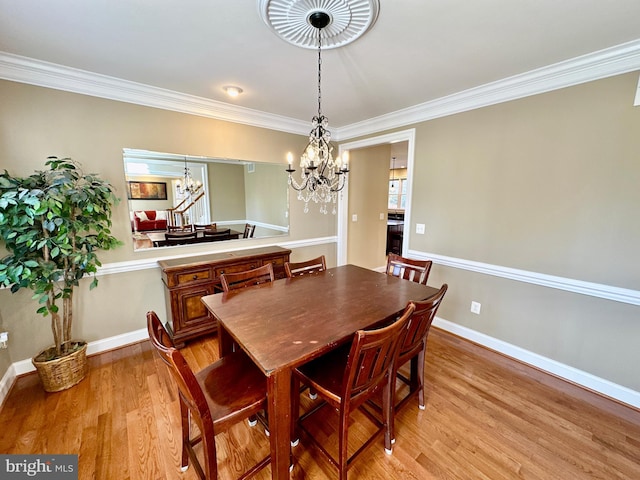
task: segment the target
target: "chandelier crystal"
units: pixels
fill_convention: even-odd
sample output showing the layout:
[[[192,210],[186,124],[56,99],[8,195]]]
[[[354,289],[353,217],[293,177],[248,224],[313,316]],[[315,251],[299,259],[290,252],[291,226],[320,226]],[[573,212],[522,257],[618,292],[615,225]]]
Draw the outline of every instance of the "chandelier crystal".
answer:
[[[199,191],[202,186],[202,183],[193,179],[192,175],[187,163],[187,159],[185,156],[185,163],[184,172],[182,180],[176,183],[176,189],[180,195],[187,195],[191,196],[195,194]]]
[[[310,201],[320,204],[321,213],[327,214],[327,205],[333,203],[332,214],[336,213],[337,194],[345,187],[348,171],[348,151],[344,154],[342,160],[339,156],[334,159],[333,154],[333,148],[330,142],[331,134],[328,128],[328,119],[322,114],[321,101],[321,71],[322,29],[328,25],[331,19],[328,14],[322,11],[315,11],[310,14],[308,18],[309,23],[317,30],[318,52],[318,113],[312,119],[312,128],[309,135],[309,141],[300,158],[301,179],[299,183],[294,177],[293,156],[290,152],[287,156],[288,164],[288,184],[298,192],[298,199],[305,202],[304,213],[308,212],[308,205]]]

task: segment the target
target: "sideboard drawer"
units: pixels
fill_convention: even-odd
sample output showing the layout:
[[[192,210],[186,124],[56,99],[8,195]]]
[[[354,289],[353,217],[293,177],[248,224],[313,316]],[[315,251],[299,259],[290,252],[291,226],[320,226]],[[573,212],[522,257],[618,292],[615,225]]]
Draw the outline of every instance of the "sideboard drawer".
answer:
[[[183,273],[177,275],[177,285],[185,285],[193,283],[198,283],[202,281],[209,281],[212,277],[211,269],[207,268],[208,269],[196,270],[190,271]]]
[[[275,257],[277,258],[272,258],[268,260],[265,260],[264,263],[270,263],[275,267],[281,266],[283,267],[286,261],[289,261],[284,257]]]
[[[222,267],[216,268],[215,272],[215,276],[218,277],[225,273],[235,273],[253,269],[257,268],[262,265],[260,261],[251,261],[253,262],[241,263],[237,263],[226,265]]]

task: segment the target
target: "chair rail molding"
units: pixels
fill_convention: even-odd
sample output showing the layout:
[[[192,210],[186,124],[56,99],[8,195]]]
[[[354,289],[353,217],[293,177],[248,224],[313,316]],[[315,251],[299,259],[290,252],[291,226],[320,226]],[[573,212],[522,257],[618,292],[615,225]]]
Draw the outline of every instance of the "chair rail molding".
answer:
[[[409,255],[418,259],[431,260],[436,264],[508,279],[557,289],[633,305],[640,305],[640,291],[591,282],[527,271],[518,269],[451,257],[432,253],[427,253],[409,249]]]
[[[193,256],[200,256],[203,252],[199,251],[197,252],[182,253],[174,255],[158,257],[154,257],[138,260],[131,260],[120,262],[107,263],[97,269],[97,276],[130,272],[149,269],[159,268],[158,261],[176,258],[187,258]],[[258,247],[275,246],[292,249],[335,243],[337,243],[337,236],[331,236],[327,237],[322,237],[273,243],[253,244],[240,248],[232,248],[218,251],[221,252],[235,252]]]

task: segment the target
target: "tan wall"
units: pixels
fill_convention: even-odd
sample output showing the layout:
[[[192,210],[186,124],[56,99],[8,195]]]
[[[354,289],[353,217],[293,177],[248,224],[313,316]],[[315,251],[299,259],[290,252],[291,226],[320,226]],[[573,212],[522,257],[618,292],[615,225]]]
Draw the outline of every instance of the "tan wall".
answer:
[[[373,147],[355,150],[350,153],[348,224],[348,241],[347,254],[349,263],[368,268],[375,268],[385,264],[386,245],[389,163],[391,150],[389,145]],[[357,221],[353,222],[353,215],[357,215]],[[384,219],[379,219],[382,212]]]
[[[81,162],[86,171],[99,173],[116,186],[122,201],[115,209],[113,233],[125,242],[124,246],[114,251],[104,252],[100,257],[103,264],[141,260],[233,248],[234,242],[218,242],[226,245],[196,245],[152,251],[134,251],[131,237],[122,154],[124,147],[182,154],[282,163],[286,169],[286,152],[303,150],[307,137],[140,106],[0,80],[0,167],[16,175],[30,175],[34,170],[43,168],[47,155],[69,156]],[[89,342],[145,328],[145,312],[152,309],[165,316],[164,297],[158,269],[101,276],[99,288],[89,292],[87,281],[82,281],[75,310],[74,335]],[[13,295],[6,289],[0,291],[0,322],[10,333],[9,350],[0,350],[0,379],[11,363],[27,359],[52,343],[48,319],[38,316],[29,291],[21,291]],[[290,215],[291,227],[289,236],[281,237],[284,242],[336,235],[335,216],[321,214],[315,209],[304,215],[302,203],[292,199]],[[335,244],[313,247],[335,261]],[[256,246],[270,243],[272,239],[238,240]]]
[[[250,173],[245,166],[244,173],[246,189],[247,216],[248,220],[284,227],[288,226],[289,222],[286,211],[282,206],[287,204],[286,192],[288,191],[286,176],[267,165],[256,164],[254,173]]]
[[[414,223],[426,224],[426,235],[410,234],[410,249],[540,273],[640,290],[640,215],[640,109],[632,107],[638,72],[417,124],[411,225],[404,232],[415,232]],[[301,151],[305,144],[304,137],[14,83],[0,81],[0,167],[22,175],[40,167],[48,154],[70,155],[124,189],[122,147],[202,155],[284,162],[286,151]],[[640,392],[639,363],[640,307],[438,265],[434,267],[429,284],[451,286],[438,316]],[[144,312],[151,308],[163,311],[162,287],[156,269],[101,277],[101,286],[82,298],[78,312],[84,317],[77,331],[90,341],[144,327]],[[9,361],[23,360],[49,343],[50,332],[46,321],[36,315],[28,291],[14,295],[0,290],[0,321],[10,332]],[[335,235],[335,217],[319,214],[314,203],[306,216],[295,196],[291,197],[291,232],[289,240]],[[152,252],[134,253],[130,241],[122,248],[103,257],[104,263],[151,258]],[[336,265],[335,249],[317,245],[294,250],[294,261],[326,253],[328,265]],[[125,201],[117,209],[116,236],[128,238],[128,215]],[[483,303],[480,317],[468,312],[471,299]],[[0,377],[5,371],[7,351],[0,351]]]
[[[640,291],[640,108],[632,106],[638,77],[636,72],[422,123],[416,126],[415,166],[413,182],[412,225],[404,228],[410,235],[410,249],[456,258]],[[630,388],[640,391],[640,347],[640,307],[443,266],[435,266],[429,283],[435,286],[447,281],[450,288],[438,316]],[[469,312],[471,300],[482,302],[481,316]],[[415,235],[415,223],[426,224],[426,235]]]
[[[245,187],[244,176],[244,166],[222,163],[210,164],[209,181],[211,196],[211,221],[237,220],[246,219]]]

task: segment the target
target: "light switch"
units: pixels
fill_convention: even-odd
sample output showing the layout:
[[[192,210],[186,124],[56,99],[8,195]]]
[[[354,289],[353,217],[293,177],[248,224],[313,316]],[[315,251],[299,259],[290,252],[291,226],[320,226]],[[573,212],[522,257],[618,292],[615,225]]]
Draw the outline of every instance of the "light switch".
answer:
[[[358,220],[357,214],[352,214],[352,222],[357,222],[357,218]]]
[[[384,213],[380,213],[380,217],[379,215],[380,220],[384,220]]]

